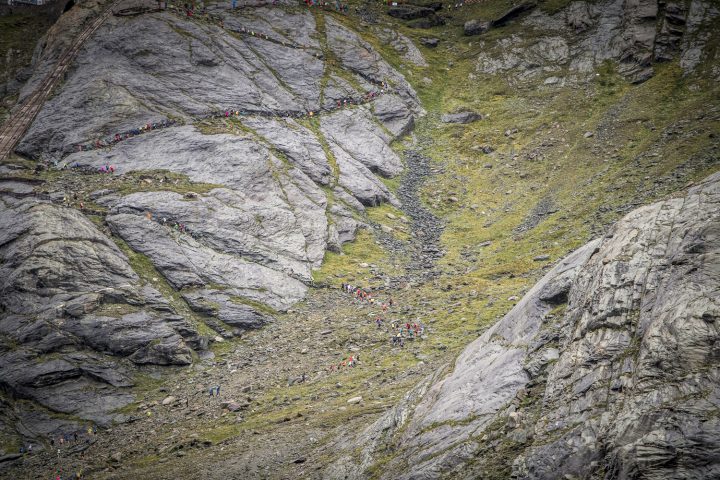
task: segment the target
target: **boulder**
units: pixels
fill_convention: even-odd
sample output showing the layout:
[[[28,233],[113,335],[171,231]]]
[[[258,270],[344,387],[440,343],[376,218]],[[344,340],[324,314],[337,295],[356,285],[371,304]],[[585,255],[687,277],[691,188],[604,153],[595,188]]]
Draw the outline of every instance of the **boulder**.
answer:
[[[464,35],[469,36],[479,35],[484,33],[490,29],[492,25],[491,21],[473,20],[469,20],[464,25]]]
[[[476,112],[466,111],[455,113],[441,115],[441,120],[443,123],[447,123],[466,124],[474,122],[483,118],[483,116]]]

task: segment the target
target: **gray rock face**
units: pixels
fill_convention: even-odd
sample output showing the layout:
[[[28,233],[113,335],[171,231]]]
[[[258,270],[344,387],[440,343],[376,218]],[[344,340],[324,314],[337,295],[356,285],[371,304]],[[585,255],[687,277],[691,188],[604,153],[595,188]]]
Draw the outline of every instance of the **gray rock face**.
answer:
[[[185,365],[191,363],[190,346],[200,348],[202,343],[193,325],[176,314],[157,290],[141,282],[118,247],[76,210],[58,207],[29,197],[22,199],[4,196],[0,205],[0,223],[4,226],[0,235],[0,273],[3,279],[0,285],[0,383],[12,396],[34,400],[52,411],[76,415],[80,418],[106,423],[113,419],[112,411],[132,401],[132,396],[116,389],[133,385],[127,373],[130,364]],[[25,426],[31,430],[42,427],[45,417]]]
[[[560,74],[567,68],[577,80],[586,79],[600,63],[609,60],[617,63],[619,72],[631,81],[638,83],[646,80],[654,74],[652,63],[668,61],[678,56],[683,60],[682,65],[687,73],[691,72],[707,54],[705,48],[715,20],[720,12],[709,2],[694,0],[688,8],[678,3],[668,3],[655,0],[642,0],[631,2],[620,0],[607,0],[599,3],[576,1],[551,16],[538,8],[521,21],[533,35],[523,33],[488,43],[478,58],[477,72],[488,73],[508,72],[514,80],[519,81],[542,74]],[[475,22],[471,27],[479,29],[479,23]]]
[[[372,30],[381,40],[390,44],[403,58],[405,60],[417,66],[423,67],[427,67],[428,65],[424,57],[420,51],[410,39],[401,33],[389,28],[377,28]]]
[[[90,198],[107,209],[105,221],[116,241],[135,251],[134,261],[150,262],[161,278],[149,281],[145,272],[139,277],[115,242],[100,231],[78,211],[31,199],[33,187],[17,181],[1,182],[0,283],[0,384],[10,397],[30,399],[51,410],[104,423],[114,420],[112,411],[134,400],[124,389],[139,365],[186,365],[192,362],[192,351],[205,349],[209,340],[198,335],[195,322],[202,320],[224,338],[272,321],[272,311],[284,310],[303,298],[327,249],[338,251],[362,225],[353,217],[367,205],[398,202],[377,176],[392,177],[402,172],[402,163],[388,143],[409,131],[421,109],[413,88],[366,41],[328,17],[325,31],[318,30],[314,15],[307,10],[257,7],[233,11],[218,5],[211,10],[223,19],[224,28],[213,21],[182,17],[169,11],[132,17],[111,17],[85,45],[63,85],[44,107],[16,151],[64,167],[114,165],[116,178]],[[193,194],[176,193],[171,182],[145,185],[135,193],[127,193],[130,172],[168,171],[203,185]],[[128,138],[99,150],[80,149],[76,146],[170,118],[174,125]],[[20,411],[0,423],[23,422],[29,436],[54,429],[51,417],[33,411]],[[321,45],[328,44],[343,65],[326,65]],[[167,299],[159,292],[172,287],[180,294]],[[216,115],[227,110],[242,112],[231,119]],[[51,64],[49,58],[38,62],[40,72]],[[317,113],[310,123],[296,120]],[[52,192],[51,198],[62,199],[64,192]]]
[[[332,466],[331,473],[360,479],[376,459],[373,454],[391,444],[397,456],[384,466],[384,478],[438,478],[451,472],[455,478],[482,478],[498,465],[488,461],[497,454],[498,437],[516,443],[504,462],[512,467],[514,479],[590,478],[604,473],[613,478],[716,478],[720,473],[720,426],[716,414],[720,390],[716,327],[720,306],[716,292],[720,283],[720,174],[714,174],[684,196],[638,209],[616,224],[608,236],[585,245],[558,264],[504,318],[464,350],[449,376],[438,372],[359,437],[365,447],[359,464],[346,456]],[[403,432],[394,438],[392,433],[401,427]],[[359,444],[345,441],[345,449]]]
[[[321,131],[327,139],[337,144],[359,163],[365,166],[371,171],[386,177],[392,177],[402,172],[402,162],[388,144],[392,137],[379,128],[369,113],[363,109],[345,110],[321,118]]]

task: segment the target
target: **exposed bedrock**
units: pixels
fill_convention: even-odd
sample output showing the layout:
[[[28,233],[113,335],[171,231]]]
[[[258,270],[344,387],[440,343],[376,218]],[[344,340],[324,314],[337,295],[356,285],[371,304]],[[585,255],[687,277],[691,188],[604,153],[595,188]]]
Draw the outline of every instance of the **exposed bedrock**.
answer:
[[[15,152],[53,167],[66,168],[57,184],[48,181],[49,195],[32,199],[32,184],[6,182],[11,192],[2,197],[0,348],[0,386],[9,396],[38,402],[0,419],[3,423],[23,422],[27,438],[59,427],[55,412],[104,423],[123,418],[113,412],[133,401],[128,389],[139,365],[188,365],[195,351],[206,349],[209,337],[197,334],[202,320],[219,335],[229,337],[270,322],[274,311],[283,311],[303,298],[327,250],[337,251],[363,226],[357,215],[368,205],[400,204],[380,178],[400,175],[404,166],[388,144],[411,130],[416,116],[423,113],[413,88],[365,40],[328,16],[321,29],[308,9],[260,7],[231,11],[226,7],[213,6],[214,18],[184,17],[168,11],[131,17],[111,17],[81,49],[63,83],[45,105]],[[95,175],[103,165],[114,165],[114,178],[109,187],[78,199],[62,179],[78,180],[73,175]],[[35,59],[38,76],[49,68],[61,42],[51,37]],[[199,185],[196,192],[178,191],[167,177],[172,173]],[[98,227],[77,209],[59,205],[64,197],[75,207],[92,201]],[[126,137],[124,133],[168,119],[172,126]],[[156,182],[138,187],[138,172],[151,172]],[[325,49],[341,60],[340,64],[327,64]],[[38,80],[34,77],[20,95],[26,97]],[[224,111],[239,112],[226,119]],[[109,142],[118,133],[122,141]]]
[[[386,478],[431,479],[450,474],[455,478],[494,478],[499,475],[498,462],[507,468],[506,475],[527,479],[585,478],[607,475],[611,478],[714,478],[720,475],[720,381],[717,321],[720,315],[720,174],[715,174],[691,189],[685,197],[663,201],[635,210],[615,225],[607,236],[589,243],[558,263],[505,317],[464,350],[448,375],[440,371],[407,395],[404,401],[357,438],[340,442],[341,449],[365,446],[359,462],[346,455],[327,472],[329,477],[361,478],[388,446],[394,453],[384,468]]]
[[[477,61],[476,72],[492,74],[507,72],[515,82],[542,76],[552,77],[565,76],[568,81],[584,81],[594,75],[596,67],[608,60],[617,65],[617,71],[635,84],[645,81],[654,75],[654,64],[670,60],[679,55],[681,66],[687,74],[695,69],[705,60],[714,61],[709,57],[716,54],[710,47],[711,32],[716,28],[720,10],[711,2],[696,0],[689,2],[663,2],[656,0],[641,0],[629,2],[622,0],[607,0],[599,2],[576,1],[555,13],[549,14],[539,8],[522,18],[513,20],[522,24],[523,31],[495,40],[482,42],[484,47]],[[469,34],[482,34],[491,27],[492,22],[479,20],[468,23]]]
[[[0,312],[0,383],[4,391],[15,397],[35,400],[46,409],[104,423],[112,421],[111,411],[130,402],[133,396],[111,387],[126,387],[134,384],[127,373],[131,364],[186,365],[191,362],[191,348],[203,348],[203,341],[192,324],[177,314],[157,290],[141,281],[120,249],[79,212],[30,198],[20,199],[3,196],[0,205],[0,220],[4,226],[0,235]]]

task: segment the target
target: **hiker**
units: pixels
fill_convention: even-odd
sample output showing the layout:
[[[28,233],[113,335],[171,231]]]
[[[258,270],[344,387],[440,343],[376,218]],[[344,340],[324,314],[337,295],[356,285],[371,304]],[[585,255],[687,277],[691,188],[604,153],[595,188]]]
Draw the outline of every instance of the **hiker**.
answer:
[[[220,394],[220,385],[217,385],[215,388],[216,392],[216,396],[219,396]]]
[[[209,390],[209,395],[211,398],[214,394],[214,390],[215,391],[214,387],[210,387]]]

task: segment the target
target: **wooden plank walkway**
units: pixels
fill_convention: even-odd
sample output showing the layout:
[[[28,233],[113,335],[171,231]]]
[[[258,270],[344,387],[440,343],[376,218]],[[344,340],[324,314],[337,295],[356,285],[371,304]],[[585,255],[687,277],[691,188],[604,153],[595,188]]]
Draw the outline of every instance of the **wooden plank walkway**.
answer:
[[[81,47],[106,20],[112,13],[112,9],[118,6],[123,0],[116,0],[97,18],[93,20],[73,42],[71,46],[63,53],[52,70],[30,96],[26,98],[22,106],[18,109],[5,121],[0,129],[0,162],[8,157],[25,134],[50,94],[63,78],[65,73],[74,60]]]

